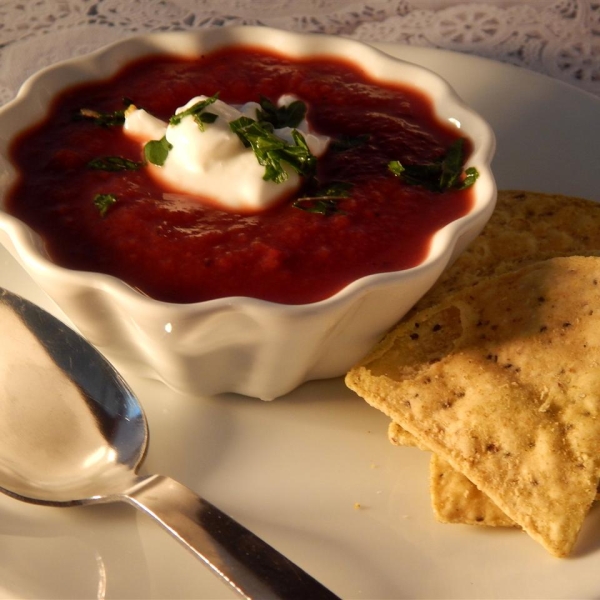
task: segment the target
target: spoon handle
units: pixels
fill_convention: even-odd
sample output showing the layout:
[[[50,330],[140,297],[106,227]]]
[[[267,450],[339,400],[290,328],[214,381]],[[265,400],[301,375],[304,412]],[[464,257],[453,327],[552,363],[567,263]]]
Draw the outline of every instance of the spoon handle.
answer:
[[[321,600],[334,600],[339,598],[268,544],[230,517],[183,485],[165,476],[154,475],[139,480],[137,485],[123,495],[123,499],[157,520],[169,532],[243,597],[250,599]]]

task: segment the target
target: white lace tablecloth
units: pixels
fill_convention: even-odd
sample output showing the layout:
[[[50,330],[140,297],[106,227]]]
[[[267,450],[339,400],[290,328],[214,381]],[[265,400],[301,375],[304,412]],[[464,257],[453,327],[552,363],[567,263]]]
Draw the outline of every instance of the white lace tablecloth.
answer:
[[[352,0],[0,0],[0,105],[13,98],[22,82],[32,73],[56,61],[86,53],[110,42],[144,32],[193,29],[244,24],[263,25],[303,32],[317,32],[343,35],[368,42],[392,42],[441,48],[474,54],[511,63],[555,77],[600,96],[600,0],[480,0],[475,2],[444,0],[371,0],[359,2]]]

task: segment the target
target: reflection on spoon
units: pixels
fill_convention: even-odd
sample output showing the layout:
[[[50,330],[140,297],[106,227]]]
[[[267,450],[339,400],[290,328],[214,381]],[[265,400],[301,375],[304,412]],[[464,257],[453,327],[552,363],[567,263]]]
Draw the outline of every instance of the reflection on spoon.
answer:
[[[235,590],[245,598],[286,598],[335,599],[334,595],[313,578],[237,522],[178,482],[162,475],[138,476],[137,471],[144,457],[148,441],[148,429],[144,413],[134,394],[116,371],[89,343],[57,319],[28,301],[0,288],[0,329],[3,340],[0,344],[0,491],[21,500],[44,505],[63,506],[122,501],[131,504],[151,516]]]

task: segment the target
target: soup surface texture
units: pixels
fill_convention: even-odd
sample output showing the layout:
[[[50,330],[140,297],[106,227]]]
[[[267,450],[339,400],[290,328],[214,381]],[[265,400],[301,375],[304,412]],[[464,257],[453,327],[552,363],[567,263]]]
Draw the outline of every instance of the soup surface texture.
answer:
[[[195,58],[153,56],[132,63],[107,80],[83,84],[65,91],[55,100],[45,121],[22,134],[11,147],[11,157],[20,175],[7,200],[7,209],[41,234],[52,260],[65,267],[113,274],[153,298],[169,302],[186,303],[230,296],[246,296],[289,304],[305,304],[330,297],[351,282],[368,274],[406,269],[419,264],[427,254],[433,233],[470,210],[471,189],[454,189],[441,193],[407,183],[388,168],[390,161],[423,165],[440,160],[460,135],[458,130],[435,119],[430,100],[416,90],[375,81],[354,65],[326,57],[299,60],[239,46]],[[123,109],[125,97],[158,118],[167,120],[192,97],[217,94],[226,103],[240,105],[266,97],[274,103],[284,94],[294,94],[306,104],[308,121],[315,131],[333,138],[325,155],[318,159],[315,175],[291,195],[267,210],[256,214],[229,212],[165,188],[144,168],[114,171],[90,168],[90,162],[101,157],[116,156],[136,162],[143,161],[140,143],[124,134],[121,125],[100,125],[90,118],[81,118],[81,108],[111,114]],[[95,198],[108,196],[114,200],[104,213],[98,209]],[[331,193],[341,185],[344,193]],[[464,155],[471,150],[467,140]]]

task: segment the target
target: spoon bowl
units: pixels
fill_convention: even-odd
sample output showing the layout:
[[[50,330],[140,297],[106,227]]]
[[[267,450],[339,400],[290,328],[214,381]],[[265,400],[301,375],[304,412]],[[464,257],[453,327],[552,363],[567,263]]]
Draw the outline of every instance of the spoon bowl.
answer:
[[[137,478],[135,472],[145,456],[149,432],[145,416],[134,394],[116,371],[81,337],[60,321],[22,298],[3,290],[0,294],[0,317],[4,339],[0,348],[0,373],[2,384],[0,406],[0,484],[5,492],[22,499],[50,505],[84,504],[118,492]]]
[[[0,491],[20,500],[43,505],[66,506],[122,501],[131,504],[152,517],[237,592],[245,598],[288,598],[335,599],[335,595],[277,551],[216,507],[176,481],[161,475],[140,476],[137,471],[145,456],[149,432],[144,412],[136,397],[118,372],[81,336],[41,308],[0,287],[0,329],[4,338],[0,346]]]

